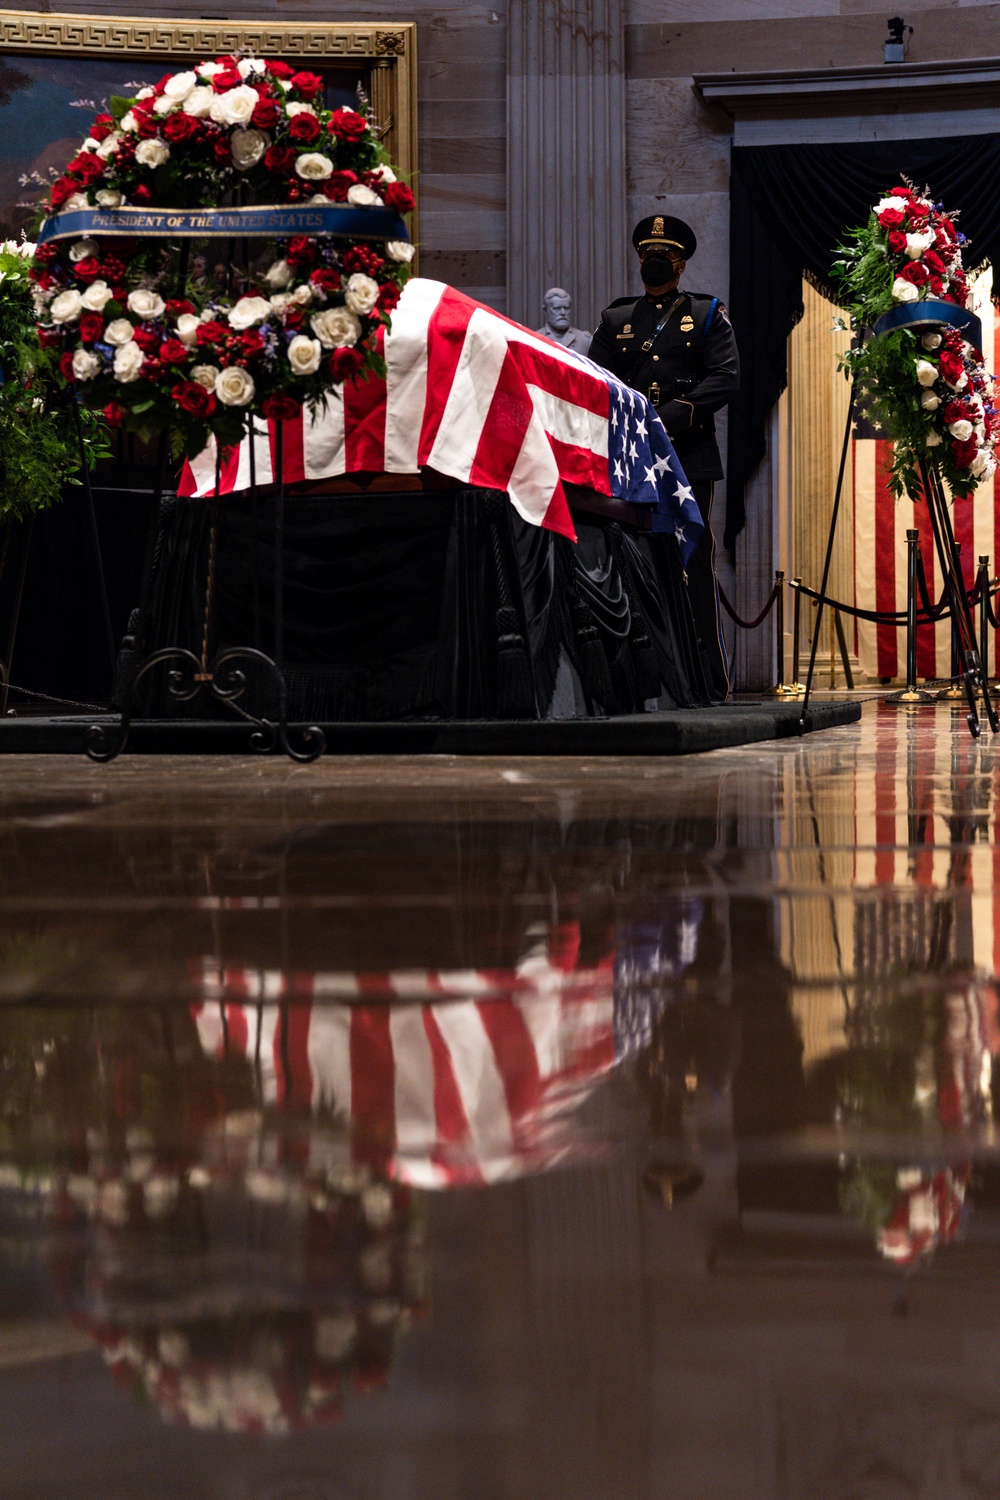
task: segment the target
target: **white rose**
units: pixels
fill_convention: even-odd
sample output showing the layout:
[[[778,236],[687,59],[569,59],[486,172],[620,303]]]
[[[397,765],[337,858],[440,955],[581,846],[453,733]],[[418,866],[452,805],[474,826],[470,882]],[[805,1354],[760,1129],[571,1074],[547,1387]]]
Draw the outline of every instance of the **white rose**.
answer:
[[[877,217],[885,211],[889,209],[905,212],[908,206],[906,199],[896,196],[890,196],[879,201],[875,206],[874,211]]]
[[[976,478],[989,478],[996,469],[996,459],[988,449],[980,448],[970,466],[970,471]]]
[[[924,410],[933,411],[937,409],[941,403],[940,397],[935,394],[932,390],[926,390],[921,393],[920,402],[921,406]]]
[[[933,386],[938,377],[938,367],[930,361],[918,359],[915,364],[917,382],[922,386],[927,387]]]
[[[138,377],[145,358],[143,351],[133,340],[117,348],[114,358],[114,375],[122,383],[133,383]]]
[[[83,307],[82,297],[78,291],[71,289],[58,294],[52,301],[49,308],[49,314],[53,323],[65,323],[75,321],[79,316]]]
[[[104,307],[113,297],[113,292],[104,279],[100,279],[93,282],[82,295],[82,306],[89,311],[103,311]]]
[[[300,376],[312,374],[318,369],[323,347],[319,339],[310,339],[306,335],[298,334],[290,342],[287,349],[287,355],[293,374]]]
[[[898,277],[893,283],[892,294],[895,301],[902,303],[907,303],[918,300],[919,295],[917,287],[913,283]]]
[[[98,146],[96,153],[101,159],[107,161],[119,151],[122,138],[121,134],[116,132],[110,132]]]
[[[919,233],[907,233],[906,238],[906,254],[909,259],[916,260],[920,258],[926,250],[930,248],[935,242],[936,236],[932,230]]]
[[[136,150],[135,157],[137,162],[144,166],[155,168],[165,163],[170,157],[170,147],[164,142],[156,138],[149,138],[141,141]]]
[[[116,348],[123,347],[134,338],[134,325],[127,318],[118,318],[107,324],[104,335],[104,341]]]
[[[373,169],[373,175],[376,175],[382,183],[390,183],[398,180],[396,174],[390,166],[383,164]]]
[[[264,60],[256,58],[242,58],[237,65],[237,68],[241,78],[245,79],[252,73],[261,76],[265,74],[267,65]]]
[[[958,442],[963,442],[973,435],[973,424],[969,421],[965,419],[960,419],[948,425],[948,431]]]
[[[219,63],[209,61],[198,65],[195,70],[198,75],[203,78],[211,79],[223,69],[223,65]]]
[[[89,153],[96,152],[98,145],[101,143],[95,138],[88,136],[82,144],[81,151]]]
[[[297,175],[306,180],[324,180],[330,177],[333,171],[333,162],[326,156],[320,153],[308,152],[299,156],[296,161],[295,168]]]
[[[378,206],[382,204],[382,199],[369,187],[364,184],[359,183],[351,185],[348,191],[347,200],[352,206],[361,207]]]
[[[386,254],[393,260],[399,263],[408,263],[413,260],[415,253],[415,246],[408,241],[387,241],[385,245]]]
[[[935,332],[930,332],[922,335],[921,340],[922,347],[927,350],[932,351],[938,349],[941,345],[943,341],[942,334]]]
[[[219,368],[209,364],[200,364],[191,369],[190,378],[210,392],[214,391],[220,372]]]
[[[355,273],[349,279],[345,288],[345,302],[348,309],[359,316],[368,314],[374,306],[379,294],[378,284],[372,278],[361,273]]]
[[[294,273],[287,260],[282,259],[273,263],[266,272],[263,279],[267,286],[276,290],[281,290],[288,286],[293,278]]]
[[[359,319],[345,307],[335,307],[326,309],[314,315],[310,320],[313,331],[324,347],[330,349],[354,345],[360,337],[362,329]]]
[[[132,110],[129,110],[122,118],[118,125],[121,132],[128,133],[134,133],[138,128],[138,118]]]
[[[288,118],[293,118],[300,114],[307,114],[316,115],[316,109],[312,104],[298,101],[293,101],[286,104],[286,114]]]
[[[155,102],[153,106],[153,111],[156,116],[165,116],[180,107],[178,101],[173,100],[165,95],[161,95]]]
[[[78,349],[74,352],[72,364],[73,372],[77,380],[82,381],[93,379],[98,373],[100,369],[100,361],[97,356],[87,349]]]
[[[313,290],[311,286],[307,284],[303,284],[299,286],[290,294],[289,299],[292,303],[304,306],[310,303],[313,299]]]
[[[103,208],[110,209],[118,207],[123,202],[123,195],[118,189],[101,189],[96,194],[96,200],[98,205]]]
[[[159,294],[145,288],[138,288],[129,293],[127,301],[127,307],[143,321],[161,317],[165,311],[165,302]]]
[[[214,100],[216,96],[212,88],[205,86],[196,86],[187,96],[183,102],[182,107],[183,112],[194,118],[203,119],[208,117]]]
[[[943,441],[939,433],[933,430],[929,430],[926,435],[925,444],[928,448],[939,446]]]
[[[83,211],[91,208],[87,195],[81,192],[75,192],[61,207],[60,212],[65,213],[77,211]]]
[[[286,293],[276,293],[271,296],[269,300],[273,312],[283,319],[286,311],[291,302],[291,298]]]
[[[245,296],[240,298],[228,312],[228,322],[234,330],[243,331],[264,320],[271,310],[269,300],[259,296]]]
[[[247,406],[252,400],[255,393],[255,386],[252,377],[241,366],[233,365],[222,371],[217,378],[214,388],[214,393],[223,404],[230,406]]]
[[[161,96],[176,102],[183,102],[197,85],[197,74],[193,71],[186,71],[174,75],[165,82]]]
[[[100,248],[96,241],[84,239],[74,243],[69,250],[69,258],[71,262],[75,263],[89,257],[99,255]]]
[[[150,86],[146,86],[138,90],[136,97],[137,100],[144,100],[153,96],[154,94],[154,89]]]
[[[232,132],[231,141],[232,158],[237,170],[246,171],[256,165],[262,158],[269,142],[268,136],[256,128],[238,128]]]
[[[178,317],[176,326],[178,340],[187,345],[193,345],[196,341],[197,330],[201,325],[201,320],[196,314],[184,313]]]
[[[248,124],[258,101],[258,95],[255,89],[247,85],[240,85],[214,97],[210,110],[210,116],[216,123],[226,126]]]

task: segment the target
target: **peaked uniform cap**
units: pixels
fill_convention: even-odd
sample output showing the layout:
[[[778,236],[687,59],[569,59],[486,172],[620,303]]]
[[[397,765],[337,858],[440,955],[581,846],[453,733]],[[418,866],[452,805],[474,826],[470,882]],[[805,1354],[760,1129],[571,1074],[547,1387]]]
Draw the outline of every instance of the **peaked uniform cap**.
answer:
[[[691,227],[679,218],[662,215],[653,215],[645,218],[636,225],[632,235],[632,243],[637,252],[649,246],[660,246],[666,249],[679,251],[682,259],[688,260],[693,256],[697,247],[697,239]]]

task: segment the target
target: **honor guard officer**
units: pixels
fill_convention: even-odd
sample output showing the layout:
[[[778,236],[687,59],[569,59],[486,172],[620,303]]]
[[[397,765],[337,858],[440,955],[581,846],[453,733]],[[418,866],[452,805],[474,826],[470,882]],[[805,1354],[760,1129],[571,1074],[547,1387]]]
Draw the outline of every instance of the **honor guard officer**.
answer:
[[[619,298],[606,309],[589,348],[589,357],[648,398],[664,423],[707,527],[687,567],[689,597],[715,695],[724,699],[730,686],[725,649],[720,631],[713,539],[710,520],[714,482],[724,476],[715,430],[714,413],[726,405],[739,388],[739,356],[727,311],[717,297],[680,290],[678,283],[698,245],[692,229],[680,219],[657,215],[642,219],[631,236],[640,261],[640,273],[646,290],[642,298]]]

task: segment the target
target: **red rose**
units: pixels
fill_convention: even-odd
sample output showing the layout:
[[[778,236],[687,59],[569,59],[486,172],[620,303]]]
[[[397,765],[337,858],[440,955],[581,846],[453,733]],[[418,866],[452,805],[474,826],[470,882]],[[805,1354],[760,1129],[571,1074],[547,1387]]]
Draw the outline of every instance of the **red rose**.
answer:
[[[259,100],[253,111],[251,122],[254,127],[265,130],[274,127],[280,116],[280,110],[277,102],[272,99],[263,98]]]
[[[49,348],[58,347],[61,342],[61,336],[57,329],[44,329],[36,324],[36,330],[40,345],[44,348]]]
[[[175,320],[184,314],[193,314],[195,311],[194,307],[189,301],[181,299],[168,299],[166,303],[166,311],[168,318]]]
[[[348,169],[334,171],[322,185],[322,189],[327,197],[333,202],[346,201],[349,189],[358,182],[357,174]]]
[[[400,296],[400,291],[396,283],[387,283],[381,287],[377,301],[377,307],[384,312],[390,312],[397,306]]]
[[[93,343],[101,337],[104,329],[104,319],[99,313],[82,313],[79,323],[80,335],[84,343]]]
[[[966,415],[965,409],[960,401],[952,399],[944,406],[942,412],[943,419],[947,425],[965,419]]]
[[[135,133],[138,139],[150,139],[157,136],[159,128],[159,120],[151,114],[144,114],[137,117],[137,125]]]
[[[155,102],[155,98],[149,97],[144,99],[135,99],[132,103],[132,111],[138,118],[152,113]]]
[[[280,60],[268,60],[266,63],[267,70],[273,76],[279,79],[287,80],[292,78],[294,70],[290,65]]]
[[[199,124],[195,119],[182,111],[167,117],[162,126],[163,134],[166,140],[172,143],[177,143],[189,139],[199,132]]]
[[[124,409],[118,402],[112,401],[107,404],[103,410],[103,414],[107,422],[113,427],[117,427],[121,425],[125,415]]]
[[[131,198],[134,203],[150,203],[152,200],[152,194],[150,188],[144,183],[140,183],[131,190]]]
[[[187,381],[172,388],[172,398],[187,415],[199,420],[205,420],[214,413],[216,406],[216,397],[198,382]]]
[[[211,85],[215,92],[224,93],[231,89],[242,85],[243,81],[236,67],[224,67],[221,71],[215,74],[211,81]]]
[[[368,128],[365,118],[352,109],[342,107],[333,112],[328,127],[332,133],[342,140],[353,142],[360,140],[365,134]]]
[[[937,276],[941,276],[945,274],[946,268],[942,259],[935,250],[927,250],[923,256],[923,262],[932,274]]]
[[[311,273],[309,280],[312,285],[327,293],[339,290],[342,285],[342,278],[339,272],[333,269],[325,268],[319,268]]]
[[[887,209],[878,215],[878,221],[881,226],[886,229],[896,228],[900,226],[904,223],[904,214],[901,210],[893,209]]]
[[[48,290],[52,288],[57,284],[54,276],[50,270],[29,272],[30,278],[41,290]]]
[[[289,134],[293,140],[301,144],[310,144],[315,142],[321,134],[321,128],[318,119],[313,115],[306,113],[302,113],[293,117],[289,124]]]
[[[932,275],[929,283],[932,293],[935,298],[942,298],[944,291],[944,284],[942,278]]]
[[[312,100],[323,89],[323,80],[321,76],[306,72],[295,72],[291,79],[292,88],[298,92],[305,100]]]
[[[929,272],[921,261],[911,261],[897,273],[899,278],[909,282],[918,287],[925,285],[929,279]]]
[[[59,368],[60,372],[67,381],[74,382],[76,378],[73,369],[73,351],[66,350],[61,356],[59,362]]]
[[[162,362],[157,359],[147,356],[141,368],[141,378],[155,382],[159,379],[163,372]]]
[[[964,364],[961,356],[950,349],[943,349],[939,359],[940,371],[945,380],[954,385],[958,384],[964,371]]]
[[[164,364],[181,364],[185,362],[189,352],[187,346],[177,339],[169,338],[162,343],[159,350],[159,356]]]
[[[291,420],[297,418],[301,411],[301,406],[291,395],[281,392],[274,392],[266,397],[261,408],[263,414],[268,420],[275,421]]]
[[[75,264],[73,268],[77,279],[86,284],[95,281],[101,274],[101,265],[95,256],[89,256]]]
[[[80,177],[84,182],[88,183],[104,175],[105,167],[103,161],[94,154],[83,152],[72,159],[66,170]]]
[[[314,262],[316,254],[315,244],[308,236],[298,235],[292,237],[289,241],[286,252],[286,258],[292,266]]]
[[[158,82],[152,86],[156,95],[161,95],[163,92],[167,83],[174,74],[168,72],[164,74]],[[141,103],[146,101],[138,101]]]
[[[901,230],[890,230],[888,236],[888,244],[891,251],[896,254],[901,254],[905,252],[906,248],[906,234]]]
[[[250,357],[261,352],[265,347],[263,338],[258,329],[248,329],[240,334],[239,341],[243,355]]]
[[[134,332],[134,340],[147,356],[159,347],[160,336],[154,329],[146,325],[139,325]]]
[[[196,333],[196,341],[198,345],[215,344],[223,342],[228,336],[229,330],[226,326],[217,321],[212,320],[201,323]]]
[[[938,226],[945,236],[951,242],[957,241],[957,233],[951,220],[946,216],[941,216],[938,222]]]
[[[978,448],[977,438],[973,436],[962,442],[958,442],[952,438],[952,455],[956,465],[962,468],[968,468],[975,458]]]
[[[293,169],[296,158],[296,152],[294,148],[288,145],[273,145],[266,150],[264,157],[264,163],[268,170],[275,173],[286,173]]]
[[[345,347],[334,350],[328,362],[328,367],[334,379],[340,381],[351,379],[360,371],[364,364],[364,357],[356,347]]]
[[[77,186],[68,177],[62,177],[54,182],[51,189],[50,198],[53,207],[59,207],[77,190]]]
[[[90,137],[100,143],[111,133],[114,124],[112,116],[102,115],[97,116],[90,129]]]
[[[215,140],[213,144],[213,153],[217,162],[221,165],[229,165],[231,162],[231,149],[229,140],[224,134],[220,134]]]
[[[294,329],[301,327],[304,319],[304,309],[300,304],[292,303],[287,306],[284,313],[284,320],[286,327]]]
[[[382,191],[382,196],[386,206],[402,214],[411,211],[415,205],[414,195],[406,184],[399,182],[391,182]]]

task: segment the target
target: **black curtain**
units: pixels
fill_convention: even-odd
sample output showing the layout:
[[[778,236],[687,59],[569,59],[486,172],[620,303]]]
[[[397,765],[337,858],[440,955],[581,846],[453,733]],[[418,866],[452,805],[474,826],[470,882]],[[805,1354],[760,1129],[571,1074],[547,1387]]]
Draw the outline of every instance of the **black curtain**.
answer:
[[[731,553],[746,522],[744,488],[765,454],[767,416],[787,384],[786,337],[803,314],[802,275],[832,299],[835,293],[829,270],[846,230],[866,222],[872,204],[905,175],[960,217],[960,227],[972,243],[965,257],[967,269],[988,261],[1000,267],[1000,134],[947,138],[816,145],[733,148],[732,152],[729,308],[741,355],[741,390],[729,408],[727,510],[725,545]]]

